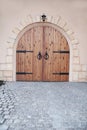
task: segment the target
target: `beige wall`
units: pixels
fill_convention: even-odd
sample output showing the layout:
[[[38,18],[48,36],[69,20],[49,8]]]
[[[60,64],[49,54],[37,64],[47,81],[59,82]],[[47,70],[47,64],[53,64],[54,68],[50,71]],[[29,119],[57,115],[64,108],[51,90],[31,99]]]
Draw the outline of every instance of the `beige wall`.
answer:
[[[81,63],[85,64],[86,63],[87,65],[87,59],[85,58],[87,49],[87,1],[85,0],[0,0],[0,58],[3,62],[4,60],[6,49],[5,50],[6,45],[6,41],[7,41],[10,34],[14,27],[26,16],[30,14],[33,15],[39,15],[45,12],[48,15],[55,15],[53,16],[59,15],[63,17],[67,22],[73,30],[75,32],[76,36],[78,39],[80,43],[80,49]]]
[[[85,0],[0,0],[0,63],[5,63],[6,59],[7,49],[7,45],[8,39],[11,39],[12,41],[12,37],[10,37],[14,28],[18,26],[18,25],[22,20],[22,24],[24,22],[23,19],[30,14],[35,17],[37,16],[37,17],[44,13],[48,16],[52,16],[56,17],[58,15],[62,16],[63,19],[68,23],[69,27],[70,28],[74,31],[75,35],[75,37],[79,40],[80,58],[80,63],[83,64],[87,64],[86,52],[87,50],[87,1]]]

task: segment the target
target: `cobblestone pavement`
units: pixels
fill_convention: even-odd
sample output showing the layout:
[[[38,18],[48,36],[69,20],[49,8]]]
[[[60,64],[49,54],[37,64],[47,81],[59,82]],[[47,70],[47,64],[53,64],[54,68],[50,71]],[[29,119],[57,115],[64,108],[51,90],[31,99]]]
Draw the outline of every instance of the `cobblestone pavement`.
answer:
[[[47,82],[10,82],[3,86],[0,86],[0,130],[87,130],[87,83],[69,83]]]

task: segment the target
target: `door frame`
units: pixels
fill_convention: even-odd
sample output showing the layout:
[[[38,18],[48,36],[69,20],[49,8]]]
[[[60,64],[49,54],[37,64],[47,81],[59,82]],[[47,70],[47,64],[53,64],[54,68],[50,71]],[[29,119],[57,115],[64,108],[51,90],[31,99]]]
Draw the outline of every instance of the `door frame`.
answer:
[[[19,39],[21,38],[24,33],[33,27],[38,26],[50,26],[54,28],[60,32],[66,39],[68,43],[70,52],[69,68],[69,81],[72,81],[72,61],[74,60],[71,60],[73,56],[72,53],[73,55],[72,50],[72,45],[70,40],[67,34],[64,30],[65,29],[63,29],[57,25],[53,23],[47,22],[37,22],[33,23],[28,25],[29,26],[23,27],[25,28],[21,31],[20,32],[17,37],[15,41],[14,49],[13,56],[13,64],[14,62],[13,67],[13,78],[15,82],[16,80],[16,50]]]

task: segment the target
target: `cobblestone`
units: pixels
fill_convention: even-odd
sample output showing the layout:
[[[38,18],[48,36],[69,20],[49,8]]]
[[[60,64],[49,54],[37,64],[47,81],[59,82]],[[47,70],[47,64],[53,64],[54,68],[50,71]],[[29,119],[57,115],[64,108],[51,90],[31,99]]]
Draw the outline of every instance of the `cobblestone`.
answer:
[[[9,126],[8,124],[10,123],[7,123],[10,118],[12,112],[14,108],[14,98],[11,93],[12,93],[11,90],[7,89],[7,84],[3,86],[0,86],[0,130],[8,130]]]
[[[8,126],[6,125],[0,125],[0,130],[8,130]]]
[[[54,83],[40,83],[34,82],[36,83],[30,82],[31,83],[25,82],[10,82],[0,88],[0,130],[87,130],[87,84],[85,83]]]

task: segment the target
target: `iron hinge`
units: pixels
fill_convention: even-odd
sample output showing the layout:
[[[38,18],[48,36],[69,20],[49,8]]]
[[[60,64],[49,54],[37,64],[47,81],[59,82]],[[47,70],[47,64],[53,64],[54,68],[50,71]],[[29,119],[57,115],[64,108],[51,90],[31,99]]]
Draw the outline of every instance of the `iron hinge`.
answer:
[[[30,74],[34,74],[31,72],[16,72],[17,76],[18,75],[22,74],[20,75]]]
[[[24,50],[17,50],[16,53],[25,53],[29,52],[32,53],[34,51]]]
[[[61,72],[57,73],[53,73],[53,75],[69,75],[69,73],[67,72]]]
[[[69,53],[69,51],[60,50],[58,51],[53,51],[53,53]]]

